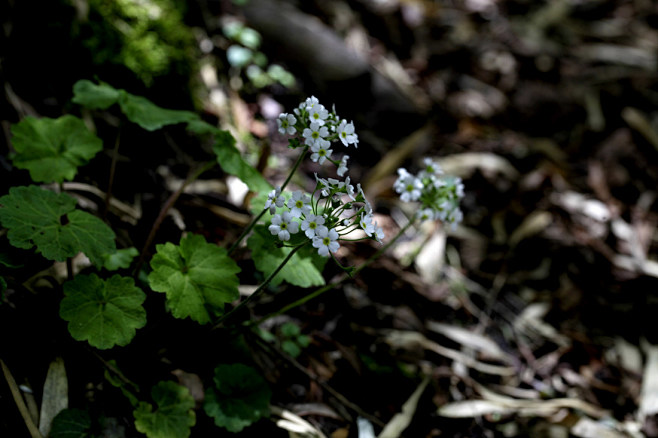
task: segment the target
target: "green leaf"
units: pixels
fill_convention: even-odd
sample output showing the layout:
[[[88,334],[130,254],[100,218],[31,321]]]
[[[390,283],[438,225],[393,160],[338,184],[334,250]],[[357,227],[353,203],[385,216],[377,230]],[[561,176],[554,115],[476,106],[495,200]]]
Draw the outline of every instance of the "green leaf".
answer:
[[[64,409],[54,418],[49,435],[50,438],[87,438],[92,436],[91,431],[92,424],[91,419],[87,411],[76,409]]]
[[[299,336],[301,333],[299,326],[297,324],[290,322],[286,322],[288,323],[284,323],[281,327],[281,334],[285,337],[291,338]]]
[[[235,138],[227,131],[222,131],[221,135],[216,136],[216,141],[213,146],[213,150],[217,156],[217,161],[224,171],[240,178],[253,192],[269,192],[272,188],[271,186],[255,168],[250,165],[244,160],[235,146]]]
[[[241,270],[228,255],[225,249],[209,243],[200,235],[189,235],[180,241],[179,247],[171,243],[156,245],[157,252],[152,259],[150,264],[153,270],[148,278],[150,286],[154,291],[166,293],[167,303],[174,317],[182,319],[188,317],[202,324],[211,322],[212,317],[221,313],[225,304],[233,301],[239,298],[238,288],[239,282],[237,274]]]
[[[215,139],[213,150],[216,155],[219,164],[226,173],[236,176],[242,180],[249,188],[252,192],[268,192],[273,189],[271,186],[258,171],[244,160],[235,146],[236,140],[228,131],[222,130],[203,121],[198,120],[188,123],[188,129],[197,134],[207,134],[214,135]]]
[[[237,363],[238,364],[225,364],[218,366],[215,370],[214,380],[215,388],[207,388],[204,405],[205,412],[214,419],[216,425],[225,428],[231,432],[239,432],[259,419],[269,415],[269,407],[271,392],[264,378],[253,368],[246,365]]]
[[[33,186],[12,187],[7,195],[0,197],[0,223],[9,230],[8,237],[11,244],[16,247],[26,249],[36,246],[46,259],[62,261],[82,251],[96,266],[102,266],[103,256],[116,251],[115,236],[111,228],[98,218],[86,212],[75,210],[76,200],[67,194],[59,194]]]
[[[311,339],[309,336],[305,335],[299,335],[296,340],[297,344],[301,347],[307,347],[310,343]]]
[[[114,271],[120,269],[125,269],[129,268],[133,260],[139,253],[135,247],[129,247],[131,248],[118,249],[115,253],[111,254],[105,254],[103,258],[103,267],[110,271]]]
[[[133,413],[135,418],[135,426],[138,431],[146,434],[148,438],[184,438],[189,437],[191,428],[196,422],[194,409],[195,402],[188,389],[170,381],[162,381],[152,388],[151,393],[153,400],[157,405],[157,409],[153,412],[153,407],[150,403],[141,402]]]
[[[75,177],[78,167],[85,164],[103,148],[102,142],[99,138],[87,129],[83,121],[71,115],[66,115],[56,119],[27,117],[10,128],[13,135],[12,142],[16,153],[12,159],[13,163],[17,168],[29,170],[32,181],[48,183],[71,180]]]
[[[84,106],[91,109],[106,109],[118,101],[120,95],[120,91],[105,83],[95,84],[88,80],[80,80],[75,83],[73,89],[74,93],[73,102]]]
[[[254,232],[247,242],[247,246],[252,250],[252,258],[257,269],[267,277],[282,263],[292,249],[287,247],[277,248],[276,244],[278,239],[269,232],[265,225],[254,226]],[[298,251],[272,280],[272,285],[275,286],[284,281],[296,286],[303,287],[319,286],[324,285],[325,281],[319,269],[314,263],[312,252],[305,247]]]
[[[146,313],[142,305],[145,300],[146,296],[142,290],[136,287],[132,278],[115,275],[107,280],[102,280],[96,274],[76,276],[74,280],[66,282],[63,287],[65,298],[61,301],[59,316],[69,322],[68,327],[70,333],[74,339],[81,341],[87,340],[91,346],[101,349],[107,349],[116,345],[123,346],[129,344],[135,335],[137,329],[143,327],[146,323]]]
[[[136,96],[121,90],[121,94],[119,101],[121,109],[128,119],[149,131],[153,131],[161,128],[166,125],[188,122],[199,119],[197,114],[187,111],[164,109],[154,104],[149,100],[140,96]]]
[[[281,343],[281,347],[283,351],[284,351],[294,358],[298,357],[301,353],[301,349],[300,348],[294,341],[290,340],[286,340]]]

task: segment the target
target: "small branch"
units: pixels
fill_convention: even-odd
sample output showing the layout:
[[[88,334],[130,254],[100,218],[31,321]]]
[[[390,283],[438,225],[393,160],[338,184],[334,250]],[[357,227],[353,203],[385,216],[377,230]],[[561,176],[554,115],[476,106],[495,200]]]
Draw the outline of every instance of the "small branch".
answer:
[[[20,393],[20,391],[10,371],[4,362],[0,358],[0,365],[13,397],[19,411],[27,427],[32,438],[43,438],[37,426],[34,422],[24,401]]]
[[[234,314],[249,303],[254,300],[264,292],[266,288],[273,279],[287,263],[297,251],[307,244],[305,242],[304,244],[294,247],[282,262],[255,291],[233,309],[220,318],[216,325],[213,328],[213,330],[219,327]]]
[[[162,208],[152,227],[143,247],[136,265],[133,272],[133,276],[137,276],[145,260],[148,251],[154,239],[156,234],[169,211],[183,192],[187,186],[200,177],[200,175],[214,166],[217,162],[208,162],[202,166],[195,172],[190,175],[186,180],[168,199]]]
[[[106,192],[104,208],[102,215],[103,219],[105,219],[109,210],[110,203],[112,196],[112,191],[114,179],[116,171],[116,165],[118,158],[118,153],[120,141],[120,129],[117,135],[112,153],[110,172],[108,182],[108,186]]]
[[[386,426],[380,419],[373,415],[366,412],[357,405],[347,399],[346,397],[330,386],[322,379],[302,366],[297,360],[285,354],[266,342],[258,336],[254,336],[257,345],[258,345],[264,350],[269,350],[288,362],[296,369],[304,374],[310,379],[317,383],[326,391],[339,401],[343,405],[364,418],[381,427]],[[347,419],[351,421],[353,419]]]
[[[413,225],[413,221],[409,221],[398,233],[398,234],[385,245],[362,264],[349,274],[345,274],[341,279],[333,283],[326,285],[304,297],[301,298],[277,311],[267,315],[256,322],[251,322],[247,325],[251,326],[258,325],[267,320],[273,317],[280,315],[309,301],[328,291],[333,289],[349,279],[355,277],[358,273],[377,259],[386,251]]]
[[[265,213],[268,209],[264,209],[259,215],[252,220],[250,224],[246,227],[238,238],[231,246],[228,250],[228,255],[232,254],[234,250],[238,247],[241,242],[251,231],[260,219]]]

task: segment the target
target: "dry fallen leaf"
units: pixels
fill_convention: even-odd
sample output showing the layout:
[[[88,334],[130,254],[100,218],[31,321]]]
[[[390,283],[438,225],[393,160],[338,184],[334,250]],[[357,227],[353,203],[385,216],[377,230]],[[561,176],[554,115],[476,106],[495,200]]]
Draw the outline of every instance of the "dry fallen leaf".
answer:
[[[417,407],[419,400],[430,379],[426,377],[416,389],[410,397],[404,404],[400,413],[396,414],[383,429],[378,438],[398,438],[402,433],[410,424]]]
[[[44,384],[42,402],[39,419],[39,430],[43,436],[48,436],[53,420],[57,414],[68,407],[68,381],[64,362],[62,358],[58,357],[50,364]]]

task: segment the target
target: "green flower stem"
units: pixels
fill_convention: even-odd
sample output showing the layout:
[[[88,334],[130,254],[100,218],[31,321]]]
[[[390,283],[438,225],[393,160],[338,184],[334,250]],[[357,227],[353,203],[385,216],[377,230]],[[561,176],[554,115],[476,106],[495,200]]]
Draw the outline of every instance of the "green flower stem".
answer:
[[[238,247],[241,242],[251,231],[258,222],[263,215],[269,210],[267,209],[263,209],[251,222],[243,231],[241,234],[228,250],[228,255],[232,254],[234,250]]]
[[[168,212],[173,206],[184,190],[187,186],[199,178],[202,174],[216,165],[217,161],[210,161],[201,166],[196,172],[190,174],[183,184],[173,193],[170,196],[161,210],[153,225],[140,254],[140,256],[133,272],[133,276],[137,276],[141,267],[145,260],[146,255],[155,236],[161,224],[165,218]]]
[[[295,163],[290,173],[287,178],[282,185],[281,188],[282,192],[287,185],[303,160],[307,153],[309,148],[309,146],[304,146],[304,148],[302,152]]]
[[[282,262],[254,292],[230,311],[221,317],[213,328],[213,330],[219,327],[234,314],[249,303],[264,293],[265,289],[273,279],[287,263],[297,251],[307,244],[307,242],[298,246],[294,247]]]
[[[263,209],[251,222],[243,231],[241,234],[228,250],[229,255],[233,253],[235,249],[239,246],[242,240],[247,236],[262,217],[268,209]],[[284,182],[281,187],[282,191],[290,181],[292,177],[298,168],[306,154],[309,148],[308,146],[305,146],[303,151],[298,158],[286,180]]]
[[[345,274],[342,278],[335,282],[324,286],[275,312],[269,314],[257,321],[249,321],[246,325],[251,326],[258,325],[267,320],[273,317],[280,315],[309,301],[328,291],[333,289],[349,279],[357,275],[362,270],[372,263],[384,253],[413,225],[414,221],[412,220],[407,223],[393,238],[368,259],[349,274]]]

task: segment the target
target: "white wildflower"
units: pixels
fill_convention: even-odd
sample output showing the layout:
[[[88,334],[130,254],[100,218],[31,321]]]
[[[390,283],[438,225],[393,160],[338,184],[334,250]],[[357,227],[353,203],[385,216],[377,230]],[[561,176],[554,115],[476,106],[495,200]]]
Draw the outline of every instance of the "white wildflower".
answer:
[[[346,146],[353,143],[357,148],[358,140],[358,136],[354,133],[355,129],[352,122],[348,123],[344,118],[337,128],[338,136],[341,142]]]
[[[293,217],[290,213],[286,211],[281,215],[277,214],[272,217],[271,224],[268,228],[272,235],[277,235],[280,240],[284,241],[288,241],[290,238],[290,234],[296,234],[299,230],[299,224],[300,223],[293,221]]]
[[[422,221],[427,220],[431,220],[435,219],[436,215],[435,211],[430,208],[426,208],[421,210],[417,211],[416,216],[418,219]]]
[[[414,201],[420,197],[424,187],[422,181],[401,167],[398,171],[399,177],[396,181],[393,186],[397,193],[401,194],[400,199],[405,202]]]
[[[313,247],[318,248],[318,254],[322,256],[328,256],[330,252],[334,253],[338,250],[340,246],[337,240],[339,236],[335,229],[328,230],[326,227],[317,231],[312,243]]]
[[[317,122],[320,126],[324,125],[329,113],[322,104],[316,104],[309,109],[309,120],[312,122]]]
[[[371,237],[375,231],[375,224],[372,222],[373,218],[371,214],[370,213],[366,214],[365,215],[362,211],[361,216],[359,223],[361,227],[364,231],[368,237]]]
[[[295,191],[292,196],[287,203],[287,207],[291,209],[290,214],[291,212],[292,217],[299,218],[303,214],[305,215],[311,212],[310,200],[310,196],[304,194],[300,191]]]
[[[309,146],[313,146],[318,139],[325,139],[329,134],[328,128],[326,126],[322,126],[317,122],[311,122],[310,128],[305,128],[302,134],[305,140],[305,144]]]
[[[295,123],[296,125],[297,121],[294,115],[285,113],[279,115],[277,122],[278,126],[278,130],[281,134],[285,134],[292,135],[296,133]]]
[[[279,208],[283,207],[285,203],[285,199],[281,194],[281,189],[279,186],[268,194],[268,198],[265,204],[265,208],[269,208],[270,214],[274,214],[276,212],[276,208],[279,207]]]
[[[311,155],[311,160],[320,164],[323,164],[326,159],[330,157],[333,151],[329,148],[332,144],[328,141],[321,138],[314,142],[314,143],[311,147],[312,154]]]
[[[306,236],[311,239],[315,237],[315,236],[320,230],[324,230],[328,231],[327,227],[323,225],[325,222],[325,218],[320,215],[307,214],[301,224],[301,228],[305,233]]]
[[[424,167],[419,174],[419,178],[431,178],[443,174],[443,172],[439,164],[430,158],[426,156],[423,160]]]
[[[347,155],[344,155],[341,160],[341,161],[337,170],[337,174],[342,177],[348,169],[347,164],[348,159],[351,158]]]

